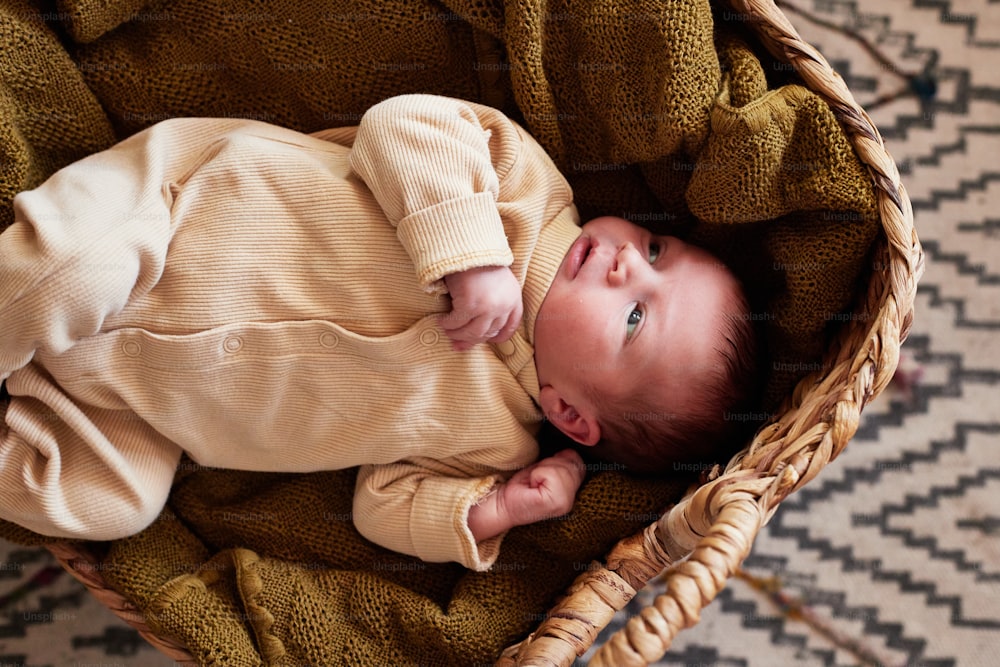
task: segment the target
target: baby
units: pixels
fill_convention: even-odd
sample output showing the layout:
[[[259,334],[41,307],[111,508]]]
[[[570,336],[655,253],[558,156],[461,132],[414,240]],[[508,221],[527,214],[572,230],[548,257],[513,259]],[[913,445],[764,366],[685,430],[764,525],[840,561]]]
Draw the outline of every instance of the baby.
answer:
[[[11,397],[0,427],[0,517],[40,533],[71,538],[114,539],[137,532],[154,520],[166,501],[178,462],[184,453],[202,466],[297,473],[358,466],[354,523],[372,542],[431,561],[456,561],[476,570],[491,567],[507,529],[569,512],[584,474],[580,456],[570,448],[540,461],[536,435],[544,417],[576,442],[638,472],[667,470],[676,462],[703,460],[732,425],[723,416],[749,397],[754,356],[746,302],[736,278],[707,252],[675,238],[658,236],[621,218],[600,217],[580,227],[569,186],[531,136],[495,109],[442,97],[412,94],[386,100],[366,113],[359,126],[308,135],[245,119],[177,119],[166,121],[68,167],[15,200],[15,223],[0,236],[0,379]]]

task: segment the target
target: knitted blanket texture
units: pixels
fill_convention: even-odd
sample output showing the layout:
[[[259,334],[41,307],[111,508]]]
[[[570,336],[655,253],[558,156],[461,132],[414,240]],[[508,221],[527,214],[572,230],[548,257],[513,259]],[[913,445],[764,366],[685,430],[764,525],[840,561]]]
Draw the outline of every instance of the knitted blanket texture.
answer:
[[[775,411],[796,381],[816,368],[837,314],[851,307],[879,224],[871,183],[829,107],[759,48],[731,12],[713,10],[707,0],[550,0],[332,0],[318,4],[288,0],[60,0],[56,3],[0,0],[0,230],[13,222],[13,195],[41,184],[54,170],[174,115],[248,117],[304,131],[356,124],[366,108],[389,96],[411,92],[438,93],[497,106],[522,123],[544,146],[574,186],[581,215],[618,214],[660,231],[696,239],[719,253],[744,278],[769,344],[768,376],[762,411]],[[621,538],[639,531],[685,491],[691,478],[634,479],[606,466],[593,466],[571,515],[512,530],[492,571],[475,574],[453,564],[429,564],[373,546],[358,535],[351,521],[354,470],[298,475],[211,470],[184,461],[161,519],[136,536],[99,546],[104,578],[143,610],[157,632],[180,639],[201,663],[240,665],[471,665],[491,662],[505,646],[523,638],[577,575]],[[28,545],[52,539],[0,522],[0,536]]]

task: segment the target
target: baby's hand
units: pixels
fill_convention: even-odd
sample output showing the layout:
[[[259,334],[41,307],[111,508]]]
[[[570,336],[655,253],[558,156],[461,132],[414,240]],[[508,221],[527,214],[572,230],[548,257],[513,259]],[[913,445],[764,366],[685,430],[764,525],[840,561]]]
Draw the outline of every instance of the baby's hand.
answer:
[[[577,491],[584,480],[585,467],[579,454],[571,449],[565,449],[550,457],[539,461],[519,471],[498,489],[498,513],[508,515],[513,525],[523,525],[567,514],[573,507]]]
[[[451,296],[452,311],[440,318],[441,325],[457,350],[466,350],[480,342],[502,342],[508,340],[520,324],[523,313],[523,303],[520,285],[509,267],[490,266],[476,268],[446,276],[444,280]]]
[[[477,542],[490,538],[514,527],[564,515],[572,509],[577,492],[585,476],[585,469],[581,457],[574,450],[566,449],[549,458],[543,459],[519,471],[478,504],[470,508],[468,525]]]

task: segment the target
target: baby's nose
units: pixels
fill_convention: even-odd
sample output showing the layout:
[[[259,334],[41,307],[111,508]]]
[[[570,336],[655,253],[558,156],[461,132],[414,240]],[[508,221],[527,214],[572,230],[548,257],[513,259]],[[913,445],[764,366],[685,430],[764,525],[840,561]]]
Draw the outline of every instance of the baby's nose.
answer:
[[[615,286],[621,286],[627,281],[635,259],[638,255],[638,251],[631,242],[627,242],[620,246],[612,259],[609,275],[609,282]]]

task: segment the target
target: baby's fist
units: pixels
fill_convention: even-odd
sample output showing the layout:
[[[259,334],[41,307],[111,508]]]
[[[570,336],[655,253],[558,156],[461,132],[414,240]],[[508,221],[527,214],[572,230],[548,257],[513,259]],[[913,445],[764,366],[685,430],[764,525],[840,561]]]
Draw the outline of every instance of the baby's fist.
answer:
[[[514,527],[564,515],[572,509],[577,492],[585,476],[585,467],[581,458],[575,451],[567,449],[520,470],[506,482],[497,485],[495,491],[470,507],[468,518],[469,529],[477,542],[496,536]]]
[[[523,313],[521,287],[513,273],[508,267],[489,266],[476,268],[446,276],[444,280],[451,296],[452,311],[440,318],[441,325],[457,350],[466,350],[480,342],[502,342],[509,339],[520,324]]]
[[[564,515],[572,509],[577,492],[585,477],[585,467],[579,454],[572,449],[565,449],[550,457],[541,460],[521,470],[500,487],[498,500],[501,515],[506,513],[513,525],[522,525]]]

